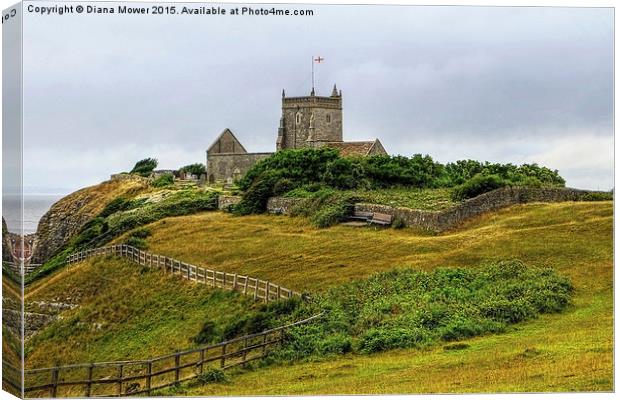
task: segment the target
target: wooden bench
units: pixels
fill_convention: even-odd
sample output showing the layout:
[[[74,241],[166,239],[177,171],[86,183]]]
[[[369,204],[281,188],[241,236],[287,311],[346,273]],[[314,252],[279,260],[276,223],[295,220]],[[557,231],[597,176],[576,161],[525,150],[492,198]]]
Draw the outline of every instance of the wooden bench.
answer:
[[[372,220],[373,216],[373,213],[371,212],[354,211],[353,216],[352,214],[349,218],[351,219],[368,221]]]
[[[369,222],[369,224],[375,224],[384,226],[388,226],[391,225],[392,221],[392,216],[388,214],[378,213],[373,213],[371,218]]]

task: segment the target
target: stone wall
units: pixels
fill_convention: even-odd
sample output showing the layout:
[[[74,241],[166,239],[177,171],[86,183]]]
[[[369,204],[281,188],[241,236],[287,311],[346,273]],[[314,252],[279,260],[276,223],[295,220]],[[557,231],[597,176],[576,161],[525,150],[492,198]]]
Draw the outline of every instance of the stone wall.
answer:
[[[267,210],[269,213],[273,213],[290,214],[292,208],[297,205],[302,203],[304,199],[300,198],[280,197],[272,197],[268,199]]]
[[[246,153],[244,154],[209,154],[207,158],[207,179],[209,183],[222,182],[232,183],[236,179],[243,177],[248,170],[257,162],[273,154],[274,153]]]
[[[439,212],[416,210],[407,208],[361,203],[355,205],[356,211],[365,212],[379,212],[402,218],[407,226],[420,228],[438,232],[454,228],[466,220],[484,213],[501,209],[512,205],[536,202],[552,202],[577,201],[581,199],[583,195],[592,192],[568,188],[512,188],[508,187],[495,190],[465,201],[453,208]]]
[[[494,211],[514,205],[537,202],[550,203],[554,202],[575,201],[581,200],[583,195],[594,192],[569,188],[512,188],[508,187],[495,190],[465,201],[451,209],[440,211],[427,211],[376,204],[360,203],[355,204],[355,211],[390,214],[394,217],[402,218],[407,226],[419,228],[437,232],[441,232],[455,227],[469,219],[487,212]],[[292,208],[302,203],[304,199],[300,198],[280,197],[272,197],[268,199],[267,210],[270,213],[290,214]],[[220,209],[230,204],[235,204],[242,198],[238,196],[220,196]]]
[[[219,197],[218,195],[218,208],[219,210],[223,210],[227,209],[229,206],[235,205],[241,201],[242,197],[243,196],[241,196],[220,195]]]

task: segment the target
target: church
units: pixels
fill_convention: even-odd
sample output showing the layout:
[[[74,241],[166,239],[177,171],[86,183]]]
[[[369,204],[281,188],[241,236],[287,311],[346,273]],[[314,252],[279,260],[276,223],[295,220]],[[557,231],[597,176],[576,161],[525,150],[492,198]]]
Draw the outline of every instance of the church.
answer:
[[[343,140],[342,94],[335,85],[330,96],[317,96],[313,87],[309,96],[297,97],[287,97],[283,89],[282,94],[282,115],[280,121],[276,143],[276,151],[287,149],[307,147],[315,148],[326,147],[337,149],[342,156],[359,156],[382,155],[388,154],[379,140],[347,142]],[[222,182],[230,183],[242,177],[256,162],[274,153],[249,153],[239,141],[231,130],[227,128],[219,136],[206,152],[207,178],[210,183]]]

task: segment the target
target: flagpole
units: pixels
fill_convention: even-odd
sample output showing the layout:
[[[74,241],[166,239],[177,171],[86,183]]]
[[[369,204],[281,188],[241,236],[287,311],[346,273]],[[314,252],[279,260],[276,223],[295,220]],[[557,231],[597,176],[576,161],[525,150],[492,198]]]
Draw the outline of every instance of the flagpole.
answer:
[[[315,84],[314,75],[314,57],[313,55],[311,60],[312,68],[312,89],[314,92],[314,82]]]

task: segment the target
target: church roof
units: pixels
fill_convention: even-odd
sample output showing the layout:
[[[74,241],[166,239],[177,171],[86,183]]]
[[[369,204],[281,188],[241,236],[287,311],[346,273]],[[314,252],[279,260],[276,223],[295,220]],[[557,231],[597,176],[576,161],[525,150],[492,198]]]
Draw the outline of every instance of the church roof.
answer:
[[[340,151],[340,155],[344,157],[351,156],[365,156],[369,154],[373,147],[377,143],[377,139],[373,141],[366,141],[344,142],[331,142],[326,145],[329,147],[334,148]]]
[[[231,130],[227,127],[217,138],[213,143],[208,149],[207,152],[209,154],[227,153],[236,154],[243,154],[247,153],[247,151]]]

